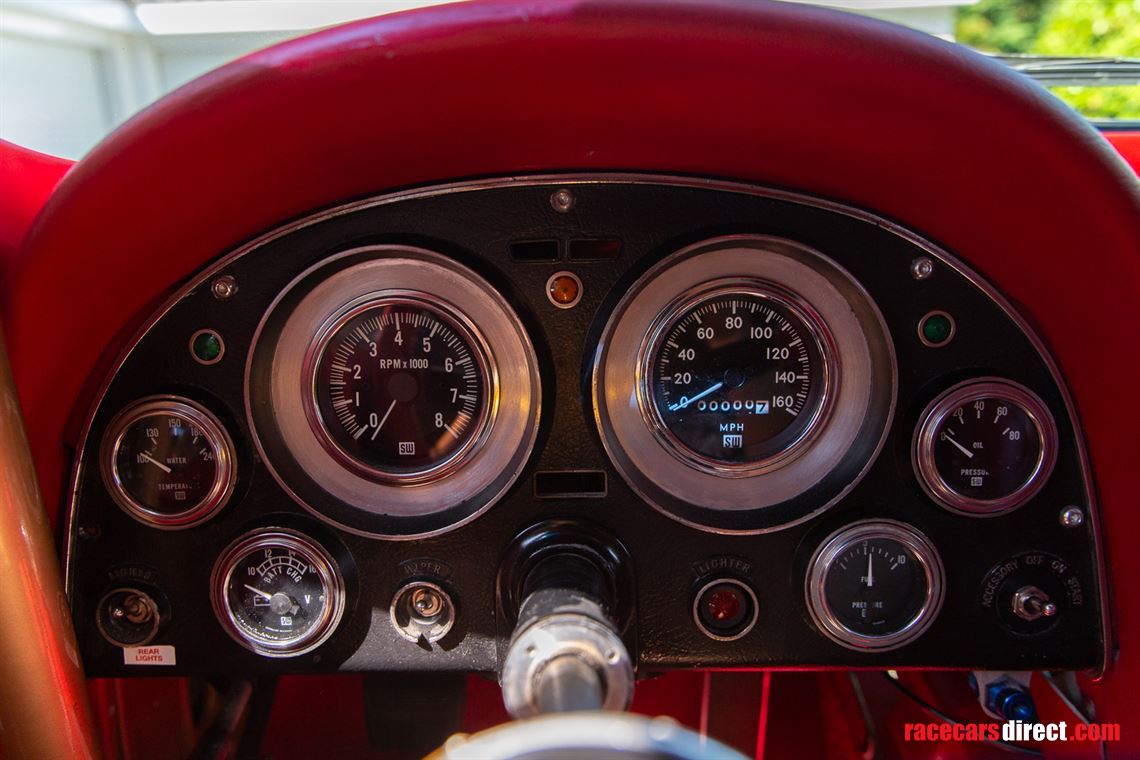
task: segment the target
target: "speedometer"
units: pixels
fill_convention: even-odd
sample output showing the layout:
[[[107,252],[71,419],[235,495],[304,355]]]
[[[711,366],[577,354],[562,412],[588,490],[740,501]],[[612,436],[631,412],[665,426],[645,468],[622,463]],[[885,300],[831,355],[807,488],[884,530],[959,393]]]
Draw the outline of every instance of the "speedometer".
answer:
[[[835,378],[835,362],[825,328],[809,306],[787,290],[763,281],[730,280],[710,283],[682,297],[660,314],[643,350],[639,399],[648,422],[668,448],[687,465],[726,476],[747,475],[776,466],[802,451],[818,431],[829,405]]]
[[[323,332],[316,361],[311,366],[312,408],[311,421],[326,448],[342,463],[369,478],[384,482],[413,483],[438,478],[463,463],[477,448],[489,423],[494,377],[488,354],[472,325],[443,302],[422,294],[403,293],[366,298],[344,309]]]

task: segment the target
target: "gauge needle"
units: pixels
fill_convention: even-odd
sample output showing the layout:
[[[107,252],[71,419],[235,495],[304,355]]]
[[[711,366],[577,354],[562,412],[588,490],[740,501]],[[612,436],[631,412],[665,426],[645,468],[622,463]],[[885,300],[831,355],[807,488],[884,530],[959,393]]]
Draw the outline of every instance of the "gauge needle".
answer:
[[[390,415],[397,402],[393,399],[383,417],[377,425],[375,430],[369,439],[374,440]]]
[[[950,442],[954,446],[971,459],[974,457],[973,453],[960,444],[958,442],[948,435],[947,434],[946,440]]]
[[[155,465],[168,474],[171,474],[172,472],[171,468],[163,464],[145,453],[141,453],[140,456],[144,459]]]
[[[708,388],[704,391],[692,397],[687,399],[682,403],[674,404],[669,407],[669,411],[675,411],[686,408],[689,405],[720,389],[724,384],[723,380]]]
[[[273,599],[272,595],[267,593],[247,584],[243,584],[246,589],[263,598],[269,601]]]
[[[868,554],[867,584],[868,588],[873,587],[874,583],[873,572],[873,555]]]

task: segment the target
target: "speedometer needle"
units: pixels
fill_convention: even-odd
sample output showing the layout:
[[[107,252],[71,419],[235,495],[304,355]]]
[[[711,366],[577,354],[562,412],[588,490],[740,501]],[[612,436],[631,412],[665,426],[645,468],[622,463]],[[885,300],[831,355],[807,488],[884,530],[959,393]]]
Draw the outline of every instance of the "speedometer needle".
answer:
[[[163,464],[150,456],[144,452],[145,453],[140,453],[140,457],[153,464],[158,467],[167,474],[171,474],[172,472],[171,468]]]
[[[725,385],[722,380],[702,392],[677,404],[674,404],[668,407],[670,411],[676,411],[685,408],[691,404],[718,390]]]

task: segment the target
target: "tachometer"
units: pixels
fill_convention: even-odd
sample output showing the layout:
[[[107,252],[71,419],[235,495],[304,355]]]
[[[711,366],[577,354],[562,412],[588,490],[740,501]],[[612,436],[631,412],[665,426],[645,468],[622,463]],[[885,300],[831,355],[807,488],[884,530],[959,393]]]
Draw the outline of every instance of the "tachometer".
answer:
[[[474,327],[453,309],[423,294],[408,293],[366,298],[346,308],[332,320],[319,341],[316,360],[309,367],[313,395],[310,420],[327,449],[343,463],[366,477],[385,482],[412,483],[438,478],[464,462],[476,450],[488,426],[495,376],[486,350]]]
[[[751,474],[778,465],[803,449],[818,430],[829,403],[835,375],[834,362],[825,328],[809,307],[792,293],[767,282],[730,280],[711,283],[682,298],[661,313],[645,347],[639,389],[644,414],[671,451],[686,464],[726,476]]]

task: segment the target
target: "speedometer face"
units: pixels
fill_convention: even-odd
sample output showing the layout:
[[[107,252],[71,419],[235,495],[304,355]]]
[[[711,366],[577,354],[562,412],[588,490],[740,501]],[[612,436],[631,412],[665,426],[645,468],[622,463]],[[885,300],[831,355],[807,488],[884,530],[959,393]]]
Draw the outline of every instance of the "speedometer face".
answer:
[[[763,283],[724,283],[687,300],[661,315],[643,371],[642,392],[650,407],[651,419],[663,439],[687,464],[727,475],[771,466],[801,450],[818,428],[835,378],[824,329],[808,308],[790,294]]]
[[[475,333],[457,313],[439,303],[412,295],[372,298],[345,311],[324,334],[312,381],[316,412],[314,424],[327,449],[349,467],[376,481],[415,483],[442,476],[472,455],[487,428],[494,381],[486,353]]]

